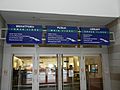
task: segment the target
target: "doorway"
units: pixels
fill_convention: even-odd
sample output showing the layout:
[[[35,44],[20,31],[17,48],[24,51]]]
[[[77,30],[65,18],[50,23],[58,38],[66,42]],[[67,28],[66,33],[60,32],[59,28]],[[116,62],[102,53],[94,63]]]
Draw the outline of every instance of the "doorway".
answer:
[[[59,54],[55,55],[49,55],[39,56],[39,90],[67,90],[80,90],[80,58],[79,56],[69,55],[62,55],[64,54],[58,55]]]
[[[63,90],[80,90],[80,57],[76,56],[67,55],[67,56],[64,55],[62,59],[62,82]]]
[[[102,70],[102,64],[100,55],[96,56],[86,56],[70,55],[63,54],[57,55],[59,54],[53,55],[45,54],[47,55],[41,55],[35,60],[34,57],[35,56],[22,56],[24,55],[18,56],[13,55],[12,66],[12,90],[52,90],[80,90],[84,88],[85,89],[86,87],[86,90],[103,90]],[[33,88],[33,80],[37,81],[35,85],[39,88]],[[34,68],[35,68],[34,66],[35,64],[38,68],[39,69],[33,72]],[[36,73],[38,77],[35,77],[34,79],[34,73]],[[86,82],[87,83],[82,83],[82,82]],[[84,57],[84,59],[81,58]],[[37,59],[37,62],[34,61],[36,61]],[[82,85],[85,84],[84,86]]]
[[[57,57],[52,55],[53,56],[40,56],[39,59],[39,77],[38,75],[39,79],[39,90],[58,90],[57,79],[58,79],[57,72],[58,68],[57,61]]]
[[[13,68],[12,73],[12,90],[32,90],[32,85],[33,71],[33,57],[31,56],[13,56],[12,65],[12,70]]]
[[[97,56],[85,56],[85,64],[86,76],[87,90],[103,90],[103,80],[102,71],[102,67],[101,56],[99,55]]]

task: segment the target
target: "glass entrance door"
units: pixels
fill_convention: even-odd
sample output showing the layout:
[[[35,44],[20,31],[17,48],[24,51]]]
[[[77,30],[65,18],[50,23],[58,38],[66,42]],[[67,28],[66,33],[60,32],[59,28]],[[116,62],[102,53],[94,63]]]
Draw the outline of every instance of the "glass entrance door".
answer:
[[[103,85],[102,70],[102,64],[100,55],[96,56],[85,56],[85,60],[86,74],[87,89],[88,90],[103,90]]]
[[[39,90],[58,90],[57,87],[57,79],[58,81],[57,68],[58,68],[57,65],[57,57],[55,56],[40,56],[39,59]]]
[[[101,57],[99,56],[81,56],[58,54],[60,55],[46,55],[40,56],[36,59],[40,62],[34,62],[38,67],[38,68],[39,69],[34,71],[38,77],[34,79],[35,82],[36,80],[38,84],[33,84],[35,85],[39,87],[40,88],[35,90],[80,90],[80,88],[84,86],[85,87],[88,88],[85,90],[103,90],[102,72],[102,68]],[[13,56],[13,60],[12,69],[13,67],[12,76],[12,90],[32,90],[33,82],[33,75],[34,77],[33,70],[34,70],[33,66],[33,57],[31,56]],[[85,81],[86,86],[83,85],[83,83],[81,83]],[[83,59],[80,57],[84,57]],[[38,70],[38,74],[37,72]]]
[[[32,80],[33,74],[32,76],[33,66],[32,58],[33,60],[32,56],[13,56],[13,58],[12,63],[13,61],[12,68],[13,68],[12,73],[12,90],[32,90]]]
[[[50,56],[51,55],[41,56],[39,58],[39,90],[80,90],[80,57],[76,56],[69,55],[65,56],[61,54],[60,55],[52,56],[54,55]]]
[[[67,56],[63,56],[62,65],[62,85],[63,83],[62,87],[63,85],[63,90],[80,90],[80,57],[76,56],[73,56],[69,55]]]

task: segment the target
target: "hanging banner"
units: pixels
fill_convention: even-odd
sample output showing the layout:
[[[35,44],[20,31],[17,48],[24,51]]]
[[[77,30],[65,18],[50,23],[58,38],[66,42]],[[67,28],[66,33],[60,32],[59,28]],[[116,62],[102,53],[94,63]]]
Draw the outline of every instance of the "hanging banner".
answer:
[[[109,32],[108,28],[98,28],[94,27],[96,28],[90,27],[81,27],[80,30],[80,39],[81,39],[80,43],[83,44],[89,44],[102,45],[109,45],[110,44],[109,37]]]
[[[14,44],[41,44],[42,42],[42,26],[38,25],[32,25],[18,24],[8,24],[8,30],[6,40],[7,43]]]
[[[72,27],[58,26],[46,26],[47,28],[46,43],[47,44],[78,44],[78,28],[76,27]]]

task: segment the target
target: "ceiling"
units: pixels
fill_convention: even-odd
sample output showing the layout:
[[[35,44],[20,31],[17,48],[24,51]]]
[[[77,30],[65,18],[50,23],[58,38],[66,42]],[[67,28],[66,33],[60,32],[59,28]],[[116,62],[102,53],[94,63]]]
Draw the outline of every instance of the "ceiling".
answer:
[[[6,22],[8,25],[8,23],[11,24],[9,23],[14,24],[12,23],[17,24],[33,24],[48,25],[65,25],[70,26],[68,25],[73,26],[103,26],[111,22],[115,19],[117,18],[113,17],[106,17],[86,16],[70,15],[57,14],[41,13],[37,13],[23,12],[7,11],[0,11],[0,13],[3,18]]]

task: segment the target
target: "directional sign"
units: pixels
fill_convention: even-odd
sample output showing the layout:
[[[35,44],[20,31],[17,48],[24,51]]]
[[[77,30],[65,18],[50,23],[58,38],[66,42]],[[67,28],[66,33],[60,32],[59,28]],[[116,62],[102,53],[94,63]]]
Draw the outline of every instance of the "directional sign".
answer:
[[[8,24],[8,30],[6,40],[7,43],[14,44],[41,44],[42,42],[42,26],[38,25],[32,25],[18,24]]]
[[[46,43],[49,44],[78,44],[78,28],[76,27],[72,27],[58,26],[46,26],[47,28]]]
[[[81,42],[79,43],[84,44],[89,44],[102,45],[109,45],[110,44],[109,37],[109,32],[108,28],[98,28],[94,27],[96,28],[92,27],[81,27],[80,30],[80,36]]]

